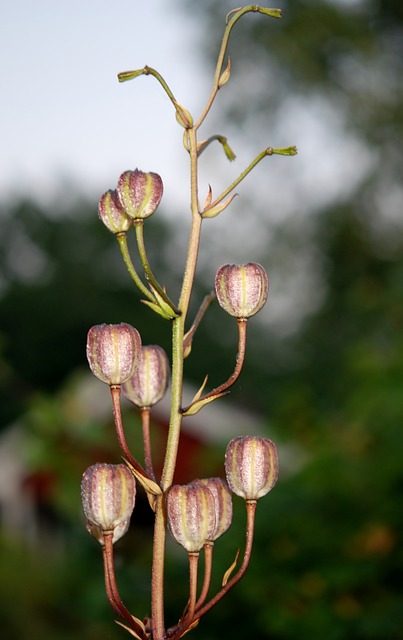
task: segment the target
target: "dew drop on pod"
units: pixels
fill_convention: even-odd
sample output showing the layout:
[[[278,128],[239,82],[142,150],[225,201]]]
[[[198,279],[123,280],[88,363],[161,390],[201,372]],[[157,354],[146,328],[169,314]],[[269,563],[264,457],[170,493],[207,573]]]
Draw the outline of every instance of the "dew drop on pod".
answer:
[[[161,400],[165,394],[170,380],[170,367],[168,358],[166,353],[159,345],[148,345],[141,348],[139,363],[134,373],[122,386],[123,393],[132,403],[141,408],[151,407]]]
[[[267,494],[274,486],[277,480],[279,467],[277,447],[271,440],[258,436],[240,436],[231,440],[228,445],[225,456],[225,466],[227,481],[230,488],[235,494],[247,500],[256,500]]]
[[[220,267],[217,272],[215,278],[215,289],[217,298],[220,305],[226,312],[239,319],[246,319],[256,314],[264,305],[267,299],[269,286],[267,273],[263,267],[257,263],[249,263],[242,265],[226,264]]]
[[[158,174],[151,172],[146,173],[136,169],[134,171],[130,170],[123,172],[118,181],[117,190],[120,203],[123,208],[129,217],[133,219],[143,219],[152,215],[159,205],[163,194],[163,183],[161,178]]]
[[[141,338],[139,332],[133,327],[125,322],[118,324],[103,324],[92,326],[87,335],[87,357],[92,373],[102,381],[110,385],[120,385],[133,375],[138,364],[141,350]]]
[[[127,467],[122,464],[97,463],[86,470],[83,475],[81,485],[81,493],[83,508],[87,523],[87,530],[103,545],[103,534],[113,532],[113,542],[115,542],[125,534],[129,526],[131,516],[135,503],[136,489],[135,478]]]

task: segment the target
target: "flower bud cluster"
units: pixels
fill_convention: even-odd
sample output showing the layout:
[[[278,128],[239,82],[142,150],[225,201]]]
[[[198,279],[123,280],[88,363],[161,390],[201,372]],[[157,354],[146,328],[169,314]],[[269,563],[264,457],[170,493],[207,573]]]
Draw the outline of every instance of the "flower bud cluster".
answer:
[[[152,215],[159,205],[163,194],[163,183],[161,177],[153,172],[143,172],[136,169],[123,172],[119,178],[116,190],[110,190],[101,196],[98,209],[100,219],[113,234],[124,233],[132,226],[132,221],[144,219]]]

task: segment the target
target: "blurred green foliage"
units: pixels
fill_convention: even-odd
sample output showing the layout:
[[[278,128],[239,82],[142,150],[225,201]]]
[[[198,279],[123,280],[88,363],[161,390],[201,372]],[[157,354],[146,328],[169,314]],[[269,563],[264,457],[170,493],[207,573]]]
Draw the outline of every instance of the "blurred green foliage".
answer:
[[[283,472],[277,488],[258,506],[255,549],[248,575],[193,633],[193,638],[258,637],[276,640],[397,640],[403,637],[402,467],[403,381],[403,274],[401,221],[389,211],[402,208],[402,123],[403,5],[395,0],[350,2],[302,0],[282,3],[284,21],[270,28],[253,18],[237,29],[235,57],[255,56],[275,70],[276,86],[268,105],[263,90],[252,105],[240,100],[230,114],[237,125],[269,107],[275,119],[288,95],[312,98],[319,95],[339,106],[348,129],[361,137],[377,161],[352,195],[315,214],[309,240],[319,256],[326,288],[321,307],[304,321],[295,335],[278,343],[275,333],[257,324],[252,328],[245,374],[234,396],[264,413],[269,435],[279,441]],[[24,542],[4,536],[0,542],[0,623],[6,636],[44,639],[124,637],[115,627],[103,592],[101,559],[97,545],[83,530],[78,489],[80,474],[94,455],[118,454],[111,444],[109,424],[92,420],[73,403],[71,387],[85,364],[85,335],[91,324],[126,320],[139,328],[145,343],[160,342],[169,352],[169,326],[139,306],[118,255],[117,244],[99,223],[94,206],[84,202],[66,207],[62,215],[29,202],[3,205],[1,247],[1,423],[5,427],[18,419],[26,430],[28,447],[22,454],[35,470],[44,467],[59,479],[47,501],[48,514],[64,532],[61,545],[44,544],[29,550]],[[137,616],[148,615],[150,515],[140,498],[131,532],[117,548],[119,580],[124,598]],[[234,356],[223,317],[214,308],[201,328],[186,370],[191,380],[200,380],[200,360],[214,383],[226,375]],[[174,230],[155,217],[146,229],[151,262],[168,286],[177,287],[177,275],[167,252]],[[186,556],[174,546],[169,556],[167,616],[174,619],[186,602]],[[216,587],[243,540],[243,504],[238,500],[232,531],[216,543],[214,583]],[[224,7],[211,0],[190,7],[199,10],[214,49]],[[286,253],[294,237],[281,229],[275,236],[277,254]],[[200,297],[203,285],[198,281],[195,293]]]

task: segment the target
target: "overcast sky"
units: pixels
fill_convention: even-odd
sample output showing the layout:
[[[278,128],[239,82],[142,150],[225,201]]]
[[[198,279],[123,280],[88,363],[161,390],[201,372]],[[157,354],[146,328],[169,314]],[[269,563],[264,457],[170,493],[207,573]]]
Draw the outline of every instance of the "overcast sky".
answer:
[[[118,71],[152,66],[162,73],[178,100],[197,117],[207,98],[211,86],[213,69],[206,69],[199,15],[180,8],[181,0],[68,0],[14,0],[2,3],[0,11],[0,76],[1,80],[0,135],[0,202],[25,195],[53,204],[55,195],[70,185],[73,196],[81,193],[96,202],[103,192],[114,187],[121,171],[137,168],[160,173],[164,182],[164,212],[171,217],[189,210],[188,185],[188,157],[182,146],[182,130],[176,122],[172,106],[158,83],[150,75],[119,85],[117,78]],[[298,145],[299,155],[294,158],[273,157],[262,162],[252,176],[243,183],[230,211],[207,224],[200,259],[214,271],[213,252],[224,262],[245,262],[268,251],[272,226],[264,221],[285,223],[290,215],[293,225],[305,224],[305,218],[330,201],[348,197],[351,188],[367,171],[371,158],[359,141],[345,131],[342,116],[329,101],[310,99],[304,101],[290,96],[285,102],[275,131],[265,125],[265,113],[261,124],[253,123],[254,131],[223,127],[237,154],[237,160],[230,165],[216,146],[202,158],[200,200],[211,183],[214,196],[221,192],[265,146]],[[307,304],[306,287],[294,277],[302,315]],[[295,253],[296,264],[291,271],[304,277],[312,270],[307,263],[301,268],[303,258]],[[250,211],[259,215],[259,231],[251,233]],[[228,90],[236,83],[239,60],[235,58]],[[223,26],[226,12],[235,5],[229,0],[222,0]],[[224,96],[220,95],[214,108],[220,113]],[[251,86],[239,88],[252,99]],[[281,311],[284,306],[278,296],[276,306]],[[254,15],[244,19],[267,19]],[[208,126],[208,135],[218,132]],[[311,260],[312,252],[309,246],[306,255]]]
[[[163,91],[154,79],[146,76],[122,85],[117,82],[117,72],[149,65],[157,68],[166,78],[179,101],[192,108],[198,97],[198,83],[193,69],[201,70],[201,63],[196,64],[198,47],[191,44],[198,35],[196,22],[178,12],[177,0],[152,0],[148,2],[133,0],[70,0],[66,2],[51,0],[15,0],[3,3],[0,12],[0,48],[1,106],[0,129],[1,150],[0,159],[0,200],[15,194],[28,193],[46,200],[62,181],[70,181],[85,193],[92,195],[112,186],[122,170],[136,167],[159,172],[163,175],[174,172],[173,152],[186,159],[179,145],[182,134]]]

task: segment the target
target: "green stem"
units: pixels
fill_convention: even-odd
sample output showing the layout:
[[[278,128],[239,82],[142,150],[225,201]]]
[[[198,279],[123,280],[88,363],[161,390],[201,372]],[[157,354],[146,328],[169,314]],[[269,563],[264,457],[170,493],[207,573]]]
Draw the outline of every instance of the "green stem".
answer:
[[[221,76],[225,55],[227,48],[230,35],[233,28],[238,20],[245,14],[249,12],[254,12],[267,13],[256,5],[249,5],[229,13],[227,17],[227,21],[217,61],[212,90],[208,100],[199,118],[193,127],[197,130],[205,119],[214,101],[219,88],[219,81]],[[281,17],[277,10],[268,10],[274,12],[267,14],[273,17]],[[228,18],[231,14],[232,16],[229,21]]]
[[[128,247],[126,233],[118,233],[116,236],[124,262],[132,279],[138,288],[145,297],[149,300],[155,303],[155,299],[151,292],[147,288],[143,283],[137,273],[132,263]]]
[[[268,147],[256,156],[255,158],[237,178],[230,184],[228,188],[223,191],[209,206],[209,209],[214,207],[215,205],[219,203],[237,187],[260,161],[267,156],[274,155],[275,151],[272,147]]]
[[[165,493],[172,485],[176,464],[182,418],[180,410],[182,402],[184,347],[184,333],[185,321],[189,305],[197,262],[202,220],[199,212],[198,201],[197,166],[197,139],[195,129],[189,129],[191,176],[191,200],[192,222],[186,263],[178,308],[180,315],[172,320],[172,337],[171,408],[170,421],[164,463],[161,479],[161,488]],[[153,640],[163,640],[165,635],[164,622],[164,565],[166,530],[165,519],[164,496],[158,496],[155,505],[155,516],[152,573],[152,608]]]
[[[164,567],[166,530],[165,511],[163,501],[163,494],[157,497],[155,505],[155,519],[154,528],[153,551],[152,576],[151,586],[152,592],[151,596],[153,640],[164,640],[165,636],[164,605]]]
[[[158,283],[152,271],[148,259],[144,239],[144,221],[141,219],[134,220],[134,225],[139,254],[144,270],[146,279],[171,309],[177,314],[177,310],[171,300],[170,300],[165,291]],[[153,299],[155,301],[154,296]]]

